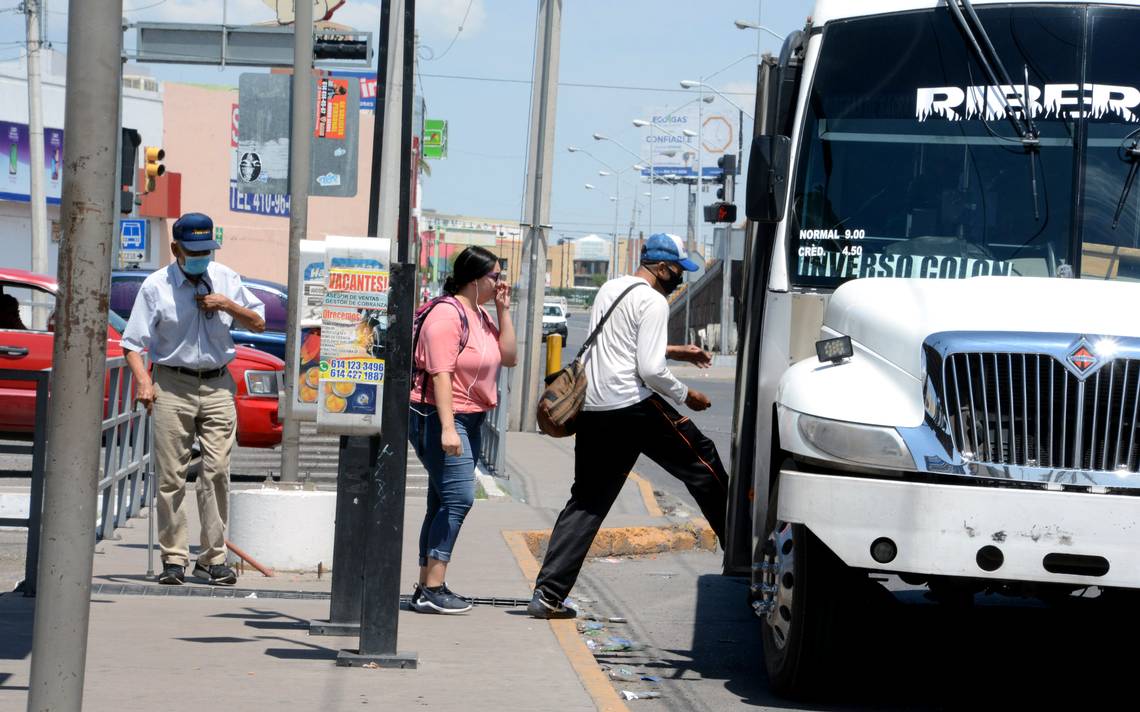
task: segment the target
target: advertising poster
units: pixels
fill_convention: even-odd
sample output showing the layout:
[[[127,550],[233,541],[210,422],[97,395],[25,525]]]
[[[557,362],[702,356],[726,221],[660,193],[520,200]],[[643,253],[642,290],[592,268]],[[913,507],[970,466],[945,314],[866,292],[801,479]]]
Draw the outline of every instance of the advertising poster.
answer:
[[[345,136],[345,126],[347,111],[348,79],[321,78],[317,83],[317,109],[314,133],[314,137],[344,140]]]
[[[387,327],[390,239],[328,236],[325,242],[325,260],[326,270],[320,340],[319,385],[317,397],[318,432],[342,434],[374,434],[379,432],[384,378],[384,346]]]
[[[299,334],[293,357],[299,365],[296,374],[297,381],[294,385],[295,402],[290,404],[289,411],[293,416],[311,422],[317,420],[317,405],[320,387],[321,337],[321,321],[324,305],[325,283],[325,245],[324,241],[300,240],[301,259],[298,267],[301,286],[301,297],[298,304],[299,312],[298,316]]]
[[[0,121],[0,146],[5,151],[7,172],[0,174],[0,200],[8,200],[26,202],[30,200],[31,169],[36,162],[31,160],[28,128],[26,124]],[[60,203],[62,183],[63,132],[59,129],[44,128],[44,154],[39,168],[44,171],[44,187],[48,204],[56,205]]]

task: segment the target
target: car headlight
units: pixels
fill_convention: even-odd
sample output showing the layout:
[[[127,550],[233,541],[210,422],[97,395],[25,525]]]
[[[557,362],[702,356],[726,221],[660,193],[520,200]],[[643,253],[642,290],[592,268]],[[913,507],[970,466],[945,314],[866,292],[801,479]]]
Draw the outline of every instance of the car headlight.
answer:
[[[256,396],[277,397],[279,381],[278,376],[276,371],[261,371],[247,370],[245,373],[245,380],[247,393],[252,396]]]
[[[890,469],[915,470],[914,459],[902,438],[894,428],[868,425],[825,419],[801,414],[798,419],[799,431],[804,440],[822,452],[846,461]]]

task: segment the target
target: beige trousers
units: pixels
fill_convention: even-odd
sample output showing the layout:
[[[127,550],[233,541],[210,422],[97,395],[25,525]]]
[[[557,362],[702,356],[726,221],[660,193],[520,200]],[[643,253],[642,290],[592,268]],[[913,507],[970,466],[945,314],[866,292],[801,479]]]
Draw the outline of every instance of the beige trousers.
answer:
[[[236,430],[235,385],[228,371],[215,379],[202,379],[157,365],[153,375],[156,397],[153,408],[153,450],[158,478],[157,509],[157,524],[162,562],[189,566],[189,556],[185,499],[186,481],[195,439],[200,443],[201,469],[197,482],[197,499],[201,528],[199,562],[208,565],[223,563],[226,553],[224,537],[228,517],[229,463]]]

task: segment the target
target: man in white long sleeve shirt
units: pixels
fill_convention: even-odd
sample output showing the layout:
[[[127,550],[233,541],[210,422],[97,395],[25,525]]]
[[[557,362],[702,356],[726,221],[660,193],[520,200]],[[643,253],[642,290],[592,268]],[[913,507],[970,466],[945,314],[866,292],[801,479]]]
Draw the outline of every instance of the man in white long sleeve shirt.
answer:
[[[650,236],[642,248],[640,269],[633,275],[614,278],[601,287],[594,302],[590,326],[591,334],[612,306],[613,311],[584,357],[588,383],[584,406],[576,421],[575,476],[570,499],[556,521],[528,612],[539,619],[573,617],[576,613],[562,604],[574,584],[596,534],[638,457],[643,453],[685,484],[720,540],[724,537],[728,477],[713,443],[672,406],[683,404],[696,411],[710,407],[709,398],[678,380],[666,366],[667,357],[708,367],[712,356],[696,346],[668,346],[667,337],[669,307],[665,297],[680,285],[684,271],[694,271],[699,267],[688,258],[680,237],[661,233]]]

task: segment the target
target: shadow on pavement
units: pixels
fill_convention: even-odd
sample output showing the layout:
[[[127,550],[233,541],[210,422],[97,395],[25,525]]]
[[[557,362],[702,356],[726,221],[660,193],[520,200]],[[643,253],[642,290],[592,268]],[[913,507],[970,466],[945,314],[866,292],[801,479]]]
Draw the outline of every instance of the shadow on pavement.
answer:
[[[768,692],[763,660],[759,620],[746,608],[746,581],[704,574],[699,581],[692,651],[669,651],[691,664],[672,664],[678,675],[686,670],[706,678],[725,679],[725,687],[745,704],[783,709],[843,710],[888,709],[926,710],[991,708],[995,706],[1056,708],[1062,701],[1076,701],[1082,709],[1108,708],[1115,701],[1132,698],[1136,678],[1134,656],[1128,651],[1140,630],[1135,599],[1110,602],[1093,598],[1070,598],[1050,607],[1035,600],[981,595],[965,605],[933,604],[920,589],[860,602],[857,619],[850,621],[854,643],[840,654],[841,664],[818,686],[817,693],[802,701],[780,699]]]

